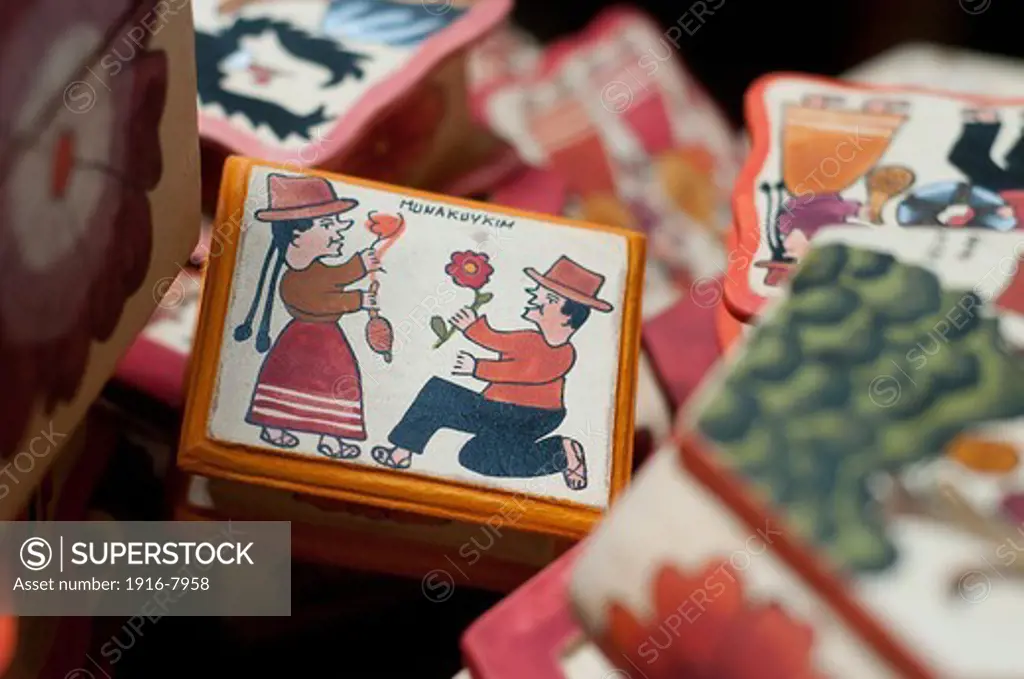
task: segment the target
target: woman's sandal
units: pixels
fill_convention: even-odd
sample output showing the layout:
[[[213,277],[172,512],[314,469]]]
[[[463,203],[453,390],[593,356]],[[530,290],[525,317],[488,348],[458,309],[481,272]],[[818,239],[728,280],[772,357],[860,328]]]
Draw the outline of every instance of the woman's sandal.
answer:
[[[336,450],[320,441],[317,446],[318,452],[331,459],[340,460],[345,460],[358,458],[362,452],[358,445],[341,443],[340,448]]]
[[[361,450],[359,446],[352,444],[347,444],[342,447],[341,453],[338,459],[353,459],[359,457],[361,453]]]
[[[389,468],[398,470],[407,469],[411,466],[411,456],[400,462],[396,462],[393,457],[394,453],[396,449],[383,446],[375,446],[371,451],[371,457],[378,463]]]
[[[266,428],[262,428],[260,434],[260,440],[276,447],[288,449],[296,447],[299,443],[299,438],[287,431],[283,430],[277,438],[271,436]]]
[[[588,480],[585,453],[580,443],[570,439],[565,439],[563,445],[567,446],[572,448],[572,452],[576,455],[577,463],[570,467],[568,453],[566,456],[567,462],[567,466],[563,473],[564,479],[567,486],[573,490],[583,490],[588,485]]]

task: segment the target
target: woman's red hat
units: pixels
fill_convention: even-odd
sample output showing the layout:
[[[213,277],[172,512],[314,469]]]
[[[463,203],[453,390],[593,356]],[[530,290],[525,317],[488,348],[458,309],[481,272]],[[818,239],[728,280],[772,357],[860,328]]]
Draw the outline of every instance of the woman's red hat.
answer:
[[[299,177],[276,174],[271,174],[268,179],[269,199],[269,207],[255,211],[254,216],[256,220],[267,222],[309,219],[343,213],[353,209],[358,205],[358,201],[338,197],[332,185],[325,179],[318,177]]]

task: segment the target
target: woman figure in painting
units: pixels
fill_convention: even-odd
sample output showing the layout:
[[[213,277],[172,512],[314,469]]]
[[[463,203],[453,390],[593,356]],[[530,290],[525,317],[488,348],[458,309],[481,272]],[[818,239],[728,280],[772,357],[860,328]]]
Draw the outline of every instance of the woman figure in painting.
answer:
[[[269,208],[255,211],[255,220],[271,223],[272,241],[261,268],[257,289],[244,322],[235,328],[234,339],[245,342],[251,335],[260,299],[265,297],[255,343],[258,352],[269,351],[258,376],[246,421],[261,427],[260,440],[280,448],[294,448],[300,442],[294,432],[319,433],[318,452],[333,459],[350,459],[360,456],[359,446],[349,442],[365,440],[360,371],[355,356],[339,324],[342,314],[378,308],[373,291],[348,290],[344,289],[381,266],[373,248],[359,252],[340,265],[331,265],[322,260],[341,256],[345,233],[354,223],[343,216],[359,204],[354,200],[337,197],[331,184],[319,177],[295,177],[273,174],[269,178]],[[279,278],[281,299],[291,319],[271,346],[269,330],[276,286]]]

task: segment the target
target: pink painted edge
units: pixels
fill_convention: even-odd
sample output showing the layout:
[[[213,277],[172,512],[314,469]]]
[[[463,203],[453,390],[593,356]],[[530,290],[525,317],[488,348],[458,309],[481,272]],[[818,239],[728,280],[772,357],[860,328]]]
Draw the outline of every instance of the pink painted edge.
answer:
[[[568,595],[568,587],[573,565],[582,549],[578,544],[474,622],[463,635],[460,644],[465,665],[475,679],[564,679],[559,657],[582,632],[572,615]]]
[[[184,402],[184,382],[189,356],[179,353],[144,336],[140,335],[117,364],[113,378],[117,381],[153,397],[174,408],[181,408]]]
[[[302,166],[323,166],[327,160],[340,155],[388,105],[417,84],[445,58],[482,37],[508,15],[512,6],[512,0],[485,0],[472,6],[467,13],[449,28],[427,40],[404,67],[370,88],[353,108],[336,120],[335,124],[322,140],[296,149],[287,149],[266,144],[256,139],[253,134],[236,129],[228,120],[199,115],[199,134],[204,140],[225,146],[230,152],[257,157],[267,161]]]

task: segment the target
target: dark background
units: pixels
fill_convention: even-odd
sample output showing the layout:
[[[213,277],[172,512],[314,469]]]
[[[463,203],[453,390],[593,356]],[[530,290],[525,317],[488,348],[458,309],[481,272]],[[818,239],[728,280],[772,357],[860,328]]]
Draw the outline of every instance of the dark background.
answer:
[[[122,620],[108,620],[109,628],[96,634],[94,653],[114,636],[133,649],[117,667],[107,667],[117,679],[124,677],[280,677],[329,676],[373,679],[382,678],[449,679],[461,667],[458,642],[464,628],[500,599],[498,595],[461,589],[446,603],[431,603],[422,596],[418,582],[366,576],[338,576],[296,566],[294,589],[305,591],[292,619],[261,622],[166,619],[135,639],[125,633]],[[750,82],[762,74],[783,70],[835,75],[893,46],[908,41],[928,41],[1024,58],[1024,0],[839,0],[772,2],[753,0],[704,0],[709,7],[721,6],[692,34],[679,39],[679,56],[739,127],[743,93]],[[516,0],[515,22],[546,42],[581,30],[602,8],[616,4],[582,0]],[[675,24],[693,5],[692,0],[661,1],[635,2],[665,28]],[[681,20],[692,27],[694,19]]]

